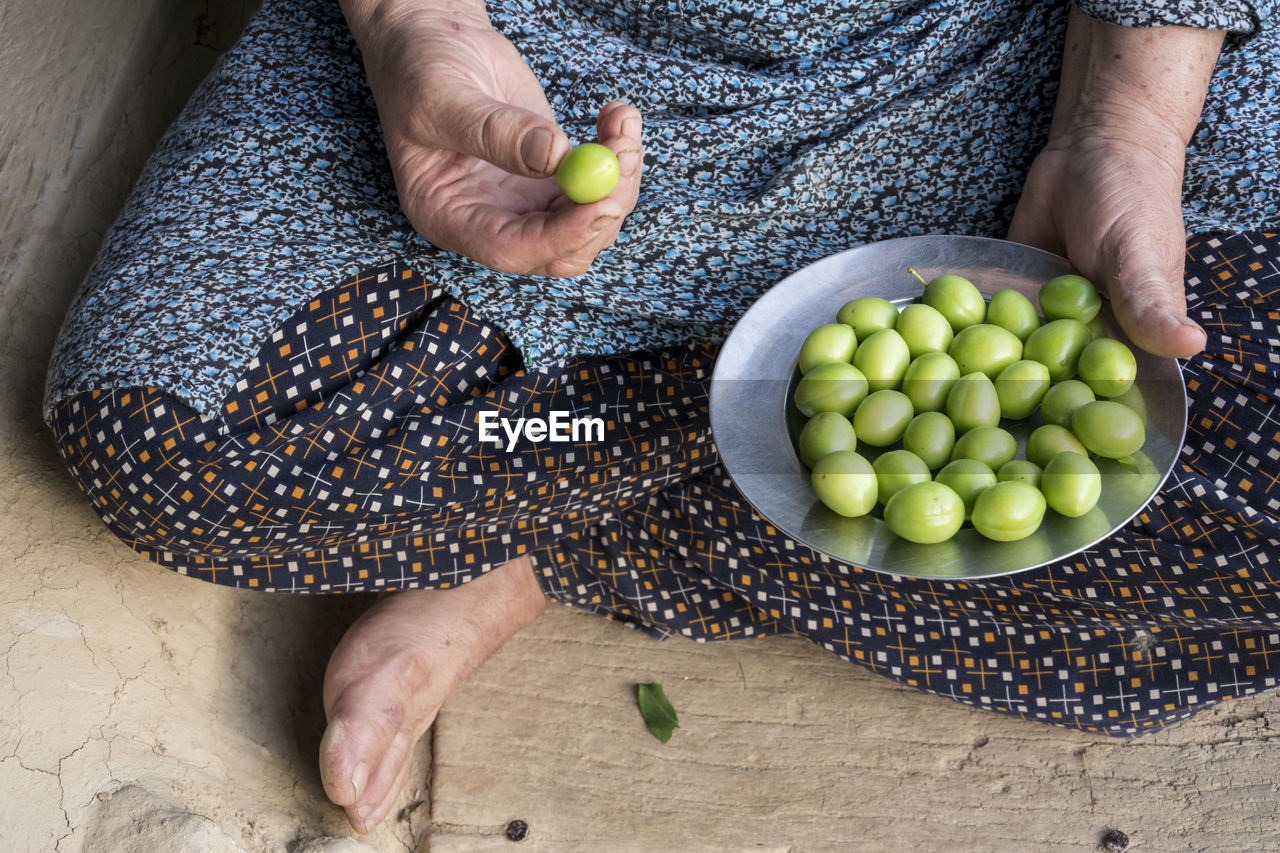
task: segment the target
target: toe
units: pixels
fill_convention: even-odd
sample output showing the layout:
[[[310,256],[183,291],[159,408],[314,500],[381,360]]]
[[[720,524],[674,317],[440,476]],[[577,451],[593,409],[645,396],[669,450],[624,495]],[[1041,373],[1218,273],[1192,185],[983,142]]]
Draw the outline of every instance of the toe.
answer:
[[[375,828],[391,810],[410,773],[414,751],[418,738],[407,732],[401,732],[388,748],[381,762],[374,772],[363,795],[354,807],[348,807],[347,811],[352,824],[359,832],[366,833]]]
[[[336,805],[354,806],[371,799],[367,796],[370,781],[405,722],[403,711],[396,703],[371,707],[359,700],[357,692],[350,701],[342,701],[353,693],[348,692],[339,699],[320,745],[320,769],[325,792]]]

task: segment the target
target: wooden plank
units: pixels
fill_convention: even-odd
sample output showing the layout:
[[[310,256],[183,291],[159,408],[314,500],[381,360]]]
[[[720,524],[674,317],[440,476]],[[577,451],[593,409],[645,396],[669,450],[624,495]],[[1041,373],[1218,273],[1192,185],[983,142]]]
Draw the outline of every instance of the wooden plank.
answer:
[[[796,637],[702,645],[678,638],[658,644],[634,630],[556,607],[491,660],[449,700],[435,725],[430,846],[432,853],[514,850],[502,831],[509,820],[522,819],[530,826],[522,850],[674,850],[905,851],[1077,851],[1093,849],[1109,827],[1128,832],[1134,850],[1280,850],[1275,814],[1277,766],[1268,743],[1280,727],[1280,699],[1274,692],[1220,705],[1181,725],[1136,741],[1120,741],[996,715],[912,690],[853,666]],[[644,729],[633,697],[636,683],[660,681],[680,715],[681,727],[665,746]]]

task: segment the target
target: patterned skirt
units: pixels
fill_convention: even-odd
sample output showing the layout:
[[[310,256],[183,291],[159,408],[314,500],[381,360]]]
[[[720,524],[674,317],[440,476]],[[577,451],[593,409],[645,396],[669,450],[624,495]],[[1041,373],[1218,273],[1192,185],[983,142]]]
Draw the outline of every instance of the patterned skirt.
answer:
[[[135,550],[176,571],[218,583],[272,591],[326,592],[451,587],[521,555],[529,556],[548,597],[650,630],[702,640],[793,633],[899,682],[990,710],[1118,736],[1142,735],[1221,700],[1275,687],[1280,662],[1280,235],[1261,232],[1196,236],[1188,242],[1186,273],[1191,316],[1208,329],[1208,349],[1184,365],[1191,410],[1182,458],[1165,487],[1129,525],[1094,548],[1048,567],[982,582],[924,581],[879,574],[831,560],[790,539],[755,513],[720,466],[708,426],[708,383],[717,348],[708,344],[579,359],[556,368],[530,372],[504,335],[432,283],[396,262],[373,268],[319,295],[275,331],[217,408],[202,414],[164,392],[143,387],[84,392],[56,402],[50,419],[60,453],[107,526]],[[544,423],[556,412],[572,415],[534,439],[485,426],[485,418]]]

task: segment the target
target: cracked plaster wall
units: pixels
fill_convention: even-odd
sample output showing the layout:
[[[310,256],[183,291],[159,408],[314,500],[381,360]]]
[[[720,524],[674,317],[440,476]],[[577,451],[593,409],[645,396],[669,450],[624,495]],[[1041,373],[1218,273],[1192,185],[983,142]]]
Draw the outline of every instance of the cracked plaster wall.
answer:
[[[320,790],[314,757],[323,722],[318,696],[326,656],[358,602],[277,598],[214,587],[154,568],[108,535],[62,468],[39,416],[44,370],[62,316],[152,146],[220,52],[232,43],[256,0],[52,0],[46,3],[0,0],[0,418],[0,787],[0,845],[5,851],[226,850],[325,849],[307,840],[347,833],[345,821]],[[411,850],[415,835],[407,822],[333,849]]]

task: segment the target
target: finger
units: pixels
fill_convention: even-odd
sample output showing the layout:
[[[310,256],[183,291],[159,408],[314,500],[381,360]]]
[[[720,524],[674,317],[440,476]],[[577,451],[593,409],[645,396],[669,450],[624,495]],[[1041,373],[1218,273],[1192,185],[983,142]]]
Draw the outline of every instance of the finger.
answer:
[[[1121,326],[1137,346],[1158,356],[1188,358],[1203,350],[1206,343],[1205,331],[1187,317],[1181,264],[1170,260],[1168,250],[1156,241],[1148,239],[1128,239],[1109,254],[1105,278],[1113,310]]]
[[[476,205],[460,217],[439,221],[439,245],[465,255],[500,271],[524,274],[536,274],[554,262],[586,250],[600,238],[616,232],[623,213],[620,204],[611,197],[588,205],[569,205],[556,210],[518,214],[491,206]]]
[[[597,124],[598,139],[618,156],[620,169],[619,184],[608,197],[622,205],[624,213],[612,226],[602,231],[598,237],[573,254],[556,260],[546,265],[540,274],[558,277],[574,277],[587,271],[599,253],[615,242],[619,234],[626,214],[633,210],[637,202],[643,165],[642,120],[639,111],[627,104],[614,101],[602,108]],[[566,198],[559,198],[551,205],[554,211],[573,203]]]
[[[544,177],[553,173],[556,166],[570,148],[569,139],[553,120],[532,111],[496,100],[478,90],[467,90],[448,100],[449,114],[437,117],[433,124],[436,144],[442,148],[482,159],[512,173],[532,177]]]
[[[1007,239],[1064,256],[1066,252],[1062,238],[1037,169],[1033,166],[1018,202],[1007,233]]]
[[[637,201],[643,167],[642,116],[636,108],[621,102],[611,102],[602,110],[597,123],[598,141],[610,148],[618,158],[620,170],[619,186],[610,194],[622,203],[625,213],[633,210]]]

